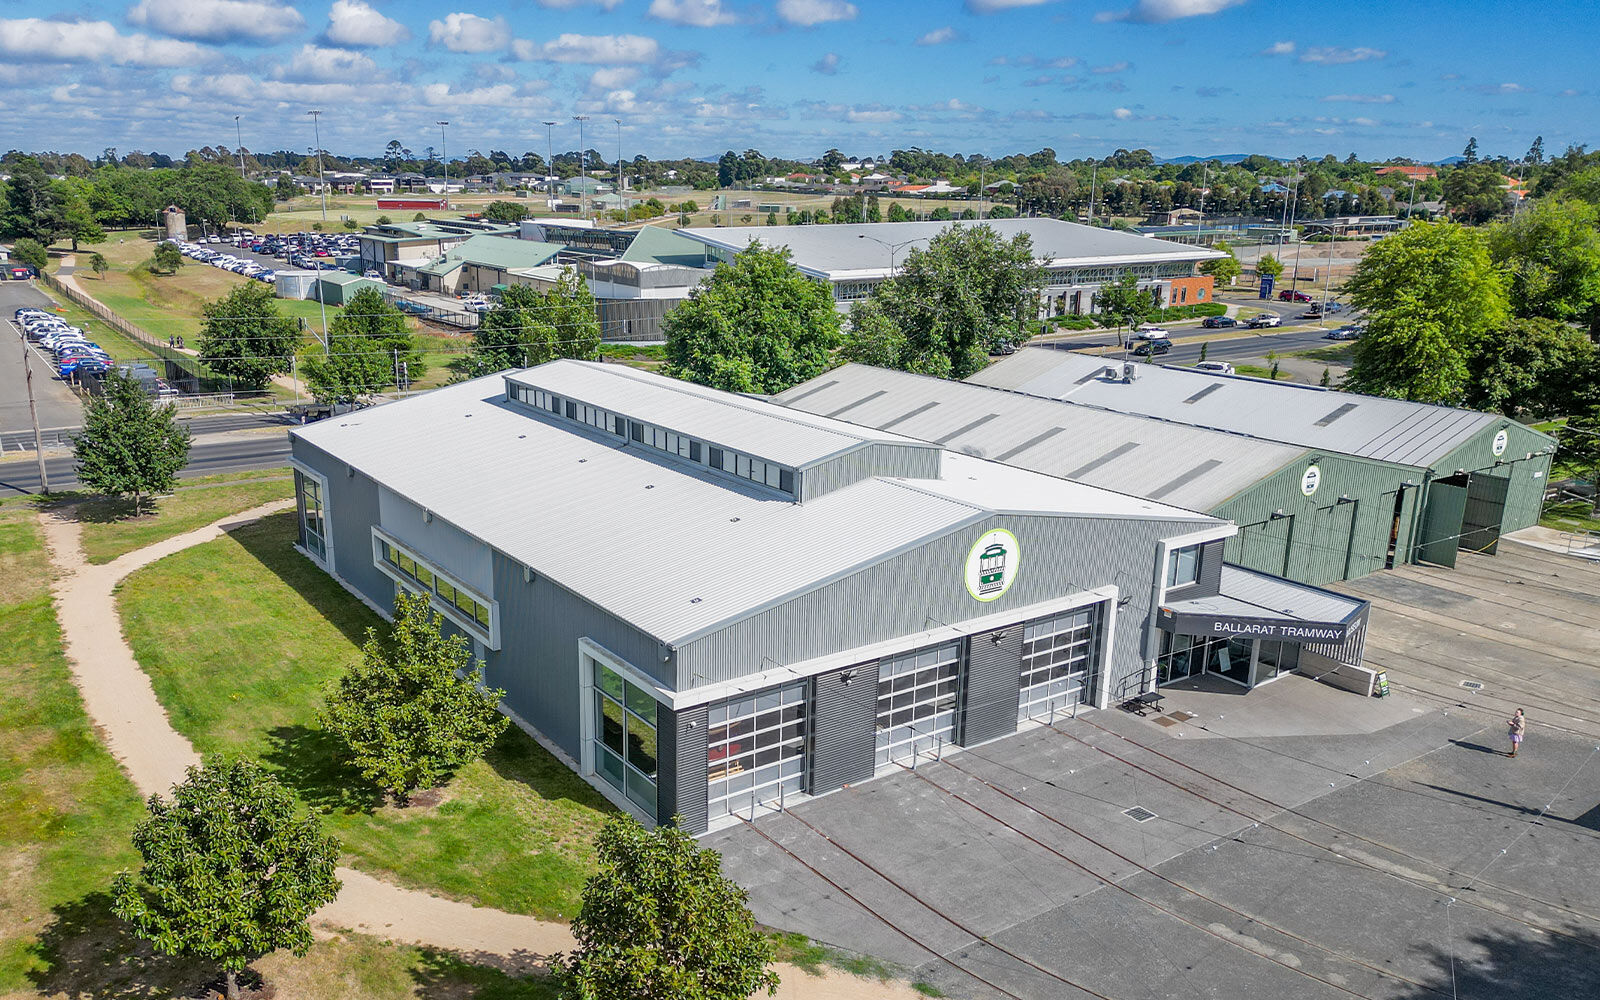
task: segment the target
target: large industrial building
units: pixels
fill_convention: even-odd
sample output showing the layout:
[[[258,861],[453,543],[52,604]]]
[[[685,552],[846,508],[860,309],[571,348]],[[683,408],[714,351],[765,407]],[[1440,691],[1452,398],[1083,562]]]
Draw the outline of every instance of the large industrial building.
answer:
[[[1349,579],[1406,562],[1454,563],[1458,549],[1492,553],[1501,534],[1537,523],[1555,440],[1504,416],[1174,367],[1123,363],[1066,351],[1030,347],[958,383],[853,365],[834,370],[777,397],[789,406],[938,443],[950,449],[1210,513],[1240,526],[1225,548],[1228,563],[1314,585]]]
[[[1047,282],[1041,294],[1040,316],[1092,313],[1094,294],[1102,287],[1132,272],[1159,308],[1211,302],[1213,278],[1197,273],[1200,262],[1225,256],[1221,251],[1048,218],[985,219],[1004,239],[1028,233],[1038,262],[1047,271]],[[699,228],[677,230],[679,235],[704,243],[707,267],[730,260],[753,242],[788,248],[792,263],[804,274],[830,285],[838,309],[868,297],[876,286],[890,277],[912,249],[925,249],[932,239],[960,222],[904,222],[810,226]]]
[[[291,431],[302,552],[385,616],[399,590],[424,593],[483,662],[484,681],[506,691],[504,709],[618,805],[654,823],[679,815],[691,831],[866,779],[906,758],[979,744],[1082,706],[1103,708],[1152,689],[1160,679],[1204,671],[1248,687],[1298,668],[1359,687],[1365,603],[1222,562],[1235,526],[1218,516],[947,450],[941,444],[611,365],[561,361],[460,384]]]

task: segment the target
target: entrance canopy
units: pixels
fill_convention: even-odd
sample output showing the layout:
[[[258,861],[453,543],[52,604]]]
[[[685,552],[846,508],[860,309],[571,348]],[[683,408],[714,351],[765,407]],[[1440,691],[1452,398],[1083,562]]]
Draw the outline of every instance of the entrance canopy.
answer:
[[[1219,594],[1175,601],[1159,609],[1158,626],[1170,632],[1194,636],[1232,636],[1278,640],[1298,644],[1343,644],[1364,618],[1368,602],[1235,566],[1223,565]]]

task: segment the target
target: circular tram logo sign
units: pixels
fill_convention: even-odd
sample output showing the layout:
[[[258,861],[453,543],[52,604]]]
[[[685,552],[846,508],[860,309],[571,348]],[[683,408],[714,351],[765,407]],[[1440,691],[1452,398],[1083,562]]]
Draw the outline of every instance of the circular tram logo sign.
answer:
[[[1004,595],[1015,580],[1020,564],[1020,547],[1015,535],[1004,529],[993,529],[980,536],[969,552],[965,567],[965,584],[970,596],[981,602],[993,601]]]
[[[1302,492],[1307,498],[1315,494],[1320,484],[1320,467],[1314,464],[1307,467],[1300,483]]]
[[[1508,445],[1508,433],[1506,429],[1502,428],[1497,433],[1493,439],[1492,444],[1492,452],[1494,456],[1499,457],[1504,454]]]

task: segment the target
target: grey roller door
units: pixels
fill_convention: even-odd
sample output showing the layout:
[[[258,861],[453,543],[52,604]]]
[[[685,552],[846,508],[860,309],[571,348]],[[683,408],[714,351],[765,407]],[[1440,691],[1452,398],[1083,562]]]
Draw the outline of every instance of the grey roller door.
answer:
[[[878,690],[878,663],[874,661],[845,670],[822,674],[812,678],[808,789],[811,794],[820,794],[872,777],[875,769],[875,719]]]
[[[1012,733],[1016,730],[1022,656],[1023,625],[1018,624],[990,633],[982,633],[969,638],[966,680],[962,692],[962,704],[955,741],[964,747]]]
[[[1459,485],[1439,479],[1428,486],[1422,532],[1417,547],[1417,560],[1453,568],[1456,560],[1467,500],[1467,488],[1464,482]]]
[[[1460,548],[1467,551],[1489,554],[1495,554],[1505,512],[1506,498],[1510,483],[1509,477],[1473,472],[1468,478]]]

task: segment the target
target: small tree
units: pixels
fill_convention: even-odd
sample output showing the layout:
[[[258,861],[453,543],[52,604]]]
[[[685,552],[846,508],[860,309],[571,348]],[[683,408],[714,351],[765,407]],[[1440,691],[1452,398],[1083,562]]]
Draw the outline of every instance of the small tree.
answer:
[[[312,222],[311,229],[316,232],[322,232],[325,227],[322,221]]]
[[[343,219],[342,224],[343,228],[348,231],[354,231],[360,229],[360,225],[355,219],[348,217]]]
[[[421,222],[426,221],[427,217],[424,212],[419,211],[413,215],[413,222]]]
[[[43,274],[48,264],[48,252],[44,246],[36,240],[24,237],[16,240],[11,248],[11,257],[21,264],[31,268],[37,273]]]
[[[1275,280],[1283,274],[1284,266],[1281,261],[1271,254],[1261,256],[1256,265],[1257,276],[1269,277]]]
[[[186,466],[191,442],[190,431],[176,423],[174,408],[154,403],[141,383],[113,369],[102,379],[102,394],[91,399],[84,410],[84,431],[74,438],[77,478],[89,488],[104,494],[133,495],[135,514],[141,512],[145,496],[172,490],[179,472]]]
[[[1226,242],[1219,241],[1214,248],[1224,252],[1226,256],[1206,261],[1200,265],[1200,272],[1212,276],[1216,284],[1226,286],[1232,284],[1242,271],[1241,266]]]
[[[148,802],[149,817],[133,832],[133,844],[143,858],[139,873],[120,872],[112,886],[114,912],[161,953],[219,962],[225,973],[229,1000],[239,998],[237,975],[254,959],[283,948],[302,956],[313,942],[308,917],[336,896],[341,885],[335,874],[340,849],[336,841],[322,833],[317,818],[298,812],[292,793],[254,762],[235,759],[191,768],[169,801],[156,794]]]
[[[401,592],[397,596],[391,646],[380,643],[374,630],[368,630],[361,661],[330,686],[319,722],[344,743],[353,766],[404,804],[415,790],[439,785],[460,766],[482,756],[510,723],[496,708],[504,692],[480,686],[465,637],[442,634],[443,617],[431,609],[429,597]]]
[[[719,856],[673,825],[647,832],[630,814],[618,813],[605,824],[597,839],[598,869],[585,886],[582,909],[570,928],[579,945],[573,953],[556,957],[557,970],[569,994],[584,1000],[619,997],[635,1000],[743,1000],[761,991],[774,995],[780,979],[769,967],[774,957],[773,941],[760,931],[747,907],[747,893],[721,873]]]
[[[90,262],[90,268],[96,275],[98,279],[103,280],[105,274],[109,269],[109,265],[107,260],[104,255],[97,252],[91,255]]]
[[[1559,454],[1562,461],[1586,473],[1591,483],[1600,483],[1600,406],[1589,406],[1580,411],[1573,413],[1559,432]],[[1600,488],[1593,493],[1592,515],[1600,519]]]
[[[1320,378],[1319,384],[1321,387],[1328,388],[1331,384],[1331,373],[1330,368],[1325,366]]]
[[[1103,285],[1093,299],[1096,310],[1113,318],[1116,322],[1119,346],[1124,343],[1122,332],[1124,326],[1134,327],[1148,317],[1155,306],[1149,294],[1138,287],[1138,276],[1126,271],[1117,282]]]
[[[183,260],[181,252],[176,245],[169,242],[162,242],[154,249],[152,264],[152,272],[174,274],[182,266]]]
[[[505,200],[498,200],[491,203],[485,207],[482,213],[483,217],[493,221],[509,223],[522,221],[528,217],[529,211],[526,205],[518,202]]]
[[[387,214],[377,216],[376,221],[376,225],[386,226],[392,224],[392,219]]]
[[[1198,360],[1202,362],[1207,361],[1209,342],[1203,342]]]
[[[249,388],[261,388],[275,375],[287,372],[299,338],[298,326],[293,320],[279,313],[272,289],[252,280],[238,287],[224,297],[207,303],[202,310],[206,318],[201,328],[198,347],[201,356],[218,373],[232,377]]]

